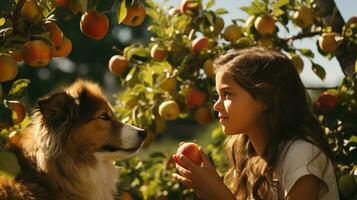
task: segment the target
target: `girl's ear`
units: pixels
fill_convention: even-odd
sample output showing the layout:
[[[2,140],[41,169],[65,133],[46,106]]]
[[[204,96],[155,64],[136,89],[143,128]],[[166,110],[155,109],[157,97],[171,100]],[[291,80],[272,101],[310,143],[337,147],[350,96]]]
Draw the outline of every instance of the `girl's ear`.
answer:
[[[263,112],[266,111],[269,107],[268,103],[263,101],[264,100],[259,100],[260,105],[261,103],[261,109],[262,107],[261,111]]]
[[[263,111],[266,111],[269,107],[267,103],[263,102]]]

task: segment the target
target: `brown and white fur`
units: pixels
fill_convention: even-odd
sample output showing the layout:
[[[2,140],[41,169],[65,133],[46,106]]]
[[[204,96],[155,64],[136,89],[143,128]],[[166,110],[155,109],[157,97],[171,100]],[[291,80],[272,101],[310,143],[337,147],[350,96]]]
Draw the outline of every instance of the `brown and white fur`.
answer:
[[[141,147],[146,136],[144,130],[119,122],[114,115],[113,110],[98,85],[88,81],[79,80],[67,88],[39,100],[36,108],[33,114],[30,126],[22,130],[16,143],[10,144],[10,150],[16,154],[21,167],[21,173],[12,181],[0,176],[0,199],[39,199],[108,200],[113,199],[116,191],[117,170],[113,167],[113,160],[119,160],[135,154]]]

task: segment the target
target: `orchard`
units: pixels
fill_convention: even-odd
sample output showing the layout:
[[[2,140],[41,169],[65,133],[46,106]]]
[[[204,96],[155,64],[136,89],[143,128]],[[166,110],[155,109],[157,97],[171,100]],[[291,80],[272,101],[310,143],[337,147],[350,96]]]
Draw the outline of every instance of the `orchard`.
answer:
[[[345,21],[333,0],[279,0],[275,1],[259,0],[252,0],[250,5],[239,8],[246,13],[247,17],[224,21],[223,16],[229,12],[223,8],[213,9],[220,1],[182,0],[176,8],[151,0],[8,0],[5,8],[0,10],[0,175],[14,178],[19,170],[19,165],[14,155],[5,150],[10,142],[16,142],[20,129],[29,125],[32,108],[21,100],[32,92],[29,86],[35,81],[23,71],[56,70],[48,66],[61,57],[73,56],[76,49],[75,37],[70,37],[62,28],[64,24],[78,17],[77,28],[88,41],[103,42],[112,36],[109,30],[129,28],[135,31],[145,26],[144,34],[151,36],[143,44],[131,43],[124,46],[112,45],[112,53],[106,56],[104,71],[114,77],[121,90],[114,92],[114,110],[117,118],[123,122],[144,128],[149,133],[144,147],[150,149],[153,144],[162,134],[168,126],[180,120],[191,120],[200,127],[212,126],[209,144],[203,147],[222,175],[226,166],[222,145],[225,139],[217,122],[213,107],[216,97],[214,78],[213,58],[231,48],[245,48],[258,45],[276,49],[288,55],[294,63],[297,71],[301,73],[307,68],[322,81],[326,78],[325,68],[314,59],[317,53],[328,59],[336,58],[339,64],[336,68],[340,68],[344,75],[339,84],[332,87],[307,88],[313,96],[313,110],[322,124],[334,155],[339,189],[341,199],[357,199],[357,25],[357,15]],[[171,177],[175,169],[171,154],[164,150],[151,153],[147,158],[135,157],[116,163],[120,174],[118,189],[122,199],[197,199],[192,190],[186,189]],[[310,49],[297,47],[296,42],[310,37],[319,52],[314,52]],[[178,150],[197,158],[197,147],[190,143],[184,143]],[[90,49],[98,52],[102,49]]]

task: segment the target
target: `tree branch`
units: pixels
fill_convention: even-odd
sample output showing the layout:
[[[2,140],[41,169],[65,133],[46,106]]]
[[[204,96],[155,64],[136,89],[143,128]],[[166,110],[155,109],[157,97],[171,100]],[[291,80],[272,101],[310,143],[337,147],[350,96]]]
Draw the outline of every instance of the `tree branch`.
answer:
[[[334,1],[335,0],[315,0],[316,6],[315,8],[317,12],[318,17],[322,19],[323,26],[331,26],[334,32],[341,33],[343,27],[345,23],[343,18]],[[357,50],[357,45],[349,46],[349,43],[344,39],[335,51],[334,54],[339,62],[342,70],[346,76],[351,76],[355,73],[354,70],[355,61],[357,58],[357,54],[355,53]]]
[[[285,39],[284,40],[288,42],[294,40],[301,39],[309,37],[312,37],[316,35],[319,35],[323,32],[321,31],[317,31],[313,32],[310,32],[300,33],[294,36],[289,37]]]
[[[21,8],[22,8],[26,1],[27,0],[19,0],[19,2],[17,3],[13,13],[11,14],[13,14],[12,18],[13,24],[13,28],[15,33],[18,32],[19,21]]]

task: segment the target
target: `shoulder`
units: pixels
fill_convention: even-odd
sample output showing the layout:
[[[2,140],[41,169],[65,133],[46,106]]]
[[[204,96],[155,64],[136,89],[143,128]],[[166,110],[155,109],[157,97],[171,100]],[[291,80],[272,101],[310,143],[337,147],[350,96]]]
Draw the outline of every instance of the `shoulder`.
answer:
[[[312,175],[317,178],[323,183],[324,187],[324,193],[330,188],[329,184],[336,184],[335,181],[334,169],[332,163],[326,155],[322,151],[320,148],[309,142],[301,139],[288,141],[281,145],[279,159],[276,169],[276,172],[279,178],[281,186],[284,188],[286,195],[294,185],[299,179],[308,175]]]
[[[285,164],[300,163],[301,165],[310,163],[311,162],[318,161],[320,162],[324,160],[326,162],[328,158],[327,157],[322,151],[320,148],[309,142],[301,139],[296,139],[298,140],[293,140],[285,142],[281,145],[279,159],[280,164]]]
[[[306,170],[310,171],[319,172],[327,166],[330,161],[326,155],[322,151],[320,148],[309,142],[301,139],[296,140],[288,141],[281,145],[279,159],[277,166],[277,168],[280,172],[280,174],[284,175],[284,173],[297,173],[301,170]]]

